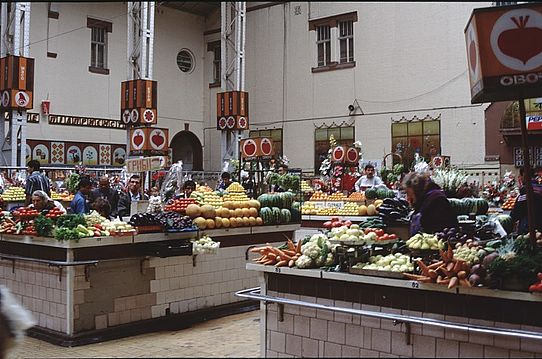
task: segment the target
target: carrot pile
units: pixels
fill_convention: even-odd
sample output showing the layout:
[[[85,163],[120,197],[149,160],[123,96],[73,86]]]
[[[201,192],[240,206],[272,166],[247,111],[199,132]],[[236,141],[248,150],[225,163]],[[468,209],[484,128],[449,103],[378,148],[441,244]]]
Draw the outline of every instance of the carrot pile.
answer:
[[[250,249],[250,252],[259,253],[261,256],[252,260],[259,264],[270,265],[275,265],[275,267],[279,267],[284,266],[293,267],[296,261],[301,255],[301,240],[297,241],[297,245],[294,244],[292,240],[288,239],[287,245],[289,249],[280,249],[269,245],[261,247],[257,247]]]
[[[421,275],[416,275],[404,273],[405,277],[424,283],[435,283],[445,285],[450,289],[459,285],[471,287],[471,283],[467,279],[471,269],[469,264],[464,260],[454,258],[452,246],[448,242],[448,247],[447,251],[439,250],[442,260],[439,261],[430,265],[426,265],[422,260],[418,259],[417,262],[421,271]]]

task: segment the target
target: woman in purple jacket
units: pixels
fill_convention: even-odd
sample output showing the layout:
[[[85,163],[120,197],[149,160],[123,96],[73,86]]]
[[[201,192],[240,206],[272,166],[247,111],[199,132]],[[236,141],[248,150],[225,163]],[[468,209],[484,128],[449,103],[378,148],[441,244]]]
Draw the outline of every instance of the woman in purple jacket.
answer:
[[[411,218],[410,229],[410,234],[413,235],[418,232],[433,233],[441,231],[445,228],[458,227],[457,217],[444,192],[436,183],[431,180],[429,173],[422,174],[415,172],[411,172],[404,177],[403,184],[407,194],[407,199],[414,209],[414,213]]]

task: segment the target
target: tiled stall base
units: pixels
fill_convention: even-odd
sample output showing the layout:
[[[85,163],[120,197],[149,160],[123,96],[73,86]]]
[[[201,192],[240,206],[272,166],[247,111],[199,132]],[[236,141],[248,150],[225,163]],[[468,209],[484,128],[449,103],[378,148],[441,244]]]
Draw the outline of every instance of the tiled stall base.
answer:
[[[471,334],[461,331],[444,329],[420,325],[411,325],[410,345],[407,343],[404,325],[393,325],[393,321],[356,315],[348,315],[288,305],[284,306],[283,322],[278,322],[277,304],[268,304],[267,309],[265,334],[266,340],[266,357],[441,357],[500,357],[504,358],[525,357],[542,357],[542,341],[478,334]],[[424,316],[421,312],[415,312],[378,306],[369,306],[318,298],[269,291],[267,295],[305,301],[317,301],[318,303],[358,309],[371,310],[408,315]],[[498,322],[471,320],[469,324],[474,324],[542,332],[542,327],[524,326]],[[469,319],[431,314],[431,318],[461,322]]]

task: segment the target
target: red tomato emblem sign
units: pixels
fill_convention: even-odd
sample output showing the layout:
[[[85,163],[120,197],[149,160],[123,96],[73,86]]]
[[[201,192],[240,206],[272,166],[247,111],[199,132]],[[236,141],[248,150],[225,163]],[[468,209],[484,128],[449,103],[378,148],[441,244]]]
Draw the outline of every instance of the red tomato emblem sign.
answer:
[[[255,157],[257,153],[257,146],[256,142],[252,139],[247,139],[243,144],[242,150],[245,157]]]
[[[262,157],[263,156],[271,156],[273,153],[273,146],[272,141],[268,138],[262,138],[260,142],[260,148]]]
[[[337,162],[343,162],[343,161],[345,157],[345,151],[343,147],[342,146],[338,146],[334,148],[332,152],[332,161]]]
[[[351,163],[357,163],[359,160],[359,153],[357,149],[355,148],[349,148],[346,153],[346,162]]]

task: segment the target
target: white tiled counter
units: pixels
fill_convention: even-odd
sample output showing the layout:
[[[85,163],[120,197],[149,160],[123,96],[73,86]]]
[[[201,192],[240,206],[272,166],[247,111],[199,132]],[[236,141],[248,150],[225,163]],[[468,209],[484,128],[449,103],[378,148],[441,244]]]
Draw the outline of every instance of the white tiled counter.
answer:
[[[245,270],[247,249],[253,244],[285,242],[285,236],[291,238],[300,225],[287,225],[252,228],[206,231],[210,236],[221,244],[217,254],[193,255],[175,255],[162,258],[148,254],[147,245],[167,246],[197,237],[197,232],[172,234],[160,233],[121,237],[111,237],[82,239],[78,242],[59,242],[51,238],[5,235],[0,238],[0,283],[9,287],[18,300],[31,310],[38,324],[30,334],[63,345],[75,345],[117,337],[131,333],[142,332],[184,321],[179,315],[190,313],[198,313],[230,306],[237,308],[255,304],[234,296],[236,291],[257,285],[257,273]]]
[[[261,357],[268,357],[538,357],[542,356],[542,339],[531,339],[465,331],[422,324],[394,324],[393,320],[294,305],[273,303],[261,304]],[[248,264],[246,268],[260,273],[260,285],[262,295],[338,307],[424,318],[496,328],[512,329],[542,333],[542,316],[539,309],[542,303],[542,295],[538,294],[461,287],[452,289],[434,284],[413,283],[407,280],[389,279],[315,270],[301,270],[293,268],[280,268],[279,272],[272,266]]]

